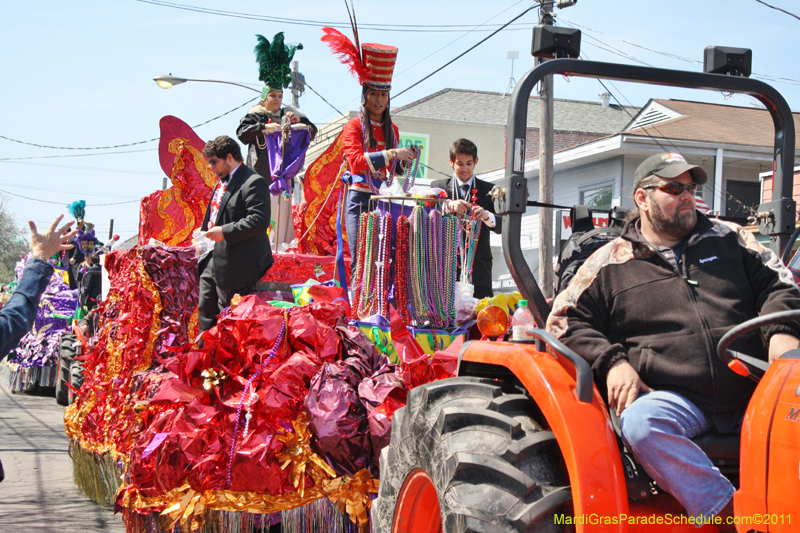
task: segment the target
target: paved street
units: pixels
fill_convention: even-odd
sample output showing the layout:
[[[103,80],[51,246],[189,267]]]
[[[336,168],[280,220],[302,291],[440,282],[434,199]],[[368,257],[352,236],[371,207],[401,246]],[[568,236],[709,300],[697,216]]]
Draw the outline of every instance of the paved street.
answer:
[[[114,515],[111,507],[101,507],[90,500],[73,484],[72,465],[68,452],[68,439],[64,433],[63,418],[63,407],[57,405],[54,397],[30,395],[23,393],[11,394],[7,387],[7,366],[0,363],[0,459],[5,470],[5,480],[0,483],[0,531],[22,531],[40,533],[91,533],[98,532],[121,533],[125,531],[120,515]]]

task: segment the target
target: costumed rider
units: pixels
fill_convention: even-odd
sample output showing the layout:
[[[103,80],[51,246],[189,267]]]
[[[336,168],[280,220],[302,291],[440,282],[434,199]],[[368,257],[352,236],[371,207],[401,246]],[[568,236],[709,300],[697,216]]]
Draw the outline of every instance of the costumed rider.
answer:
[[[76,245],[64,252],[67,260],[63,262],[67,268],[69,288],[72,290],[78,289],[78,273],[81,265],[85,260],[85,254],[76,239]],[[77,200],[66,206],[68,211],[77,223],[76,229],[79,231],[79,235],[93,230],[94,225],[84,221],[86,200]]]
[[[292,81],[290,64],[296,50],[302,50],[302,44],[289,46],[284,43],[284,34],[280,32],[274,36],[272,43],[261,35],[256,35],[258,42],[254,50],[259,68],[259,80],[264,83],[260,102],[249,110],[241,120],[237,130],[237,135],[240,141],[248,146],[246,161],[246,165],[266,179],[270,185],[271,203],[270,240],[272,248],[279,251],[279,244],[291,242],[295,237],[292,216],[292,193],[294,181],[277,186],[272,175],[266,134],[280,130],[284,119],[293,124],[301,123],[308,126],[311,140],[316,136],[318,129],[300,110],[293,106],[282,106],[283,91]],[[296,170],[303,166],[301,161]]]
[[[346,123],[343,130],[342,143],[349,170],[342,178],[349,187],[345,203],[345,220],[352,267],[355,271],[359,218],[361,213],[369,211],[369,200],[373,194],[378,194],[381,184],[390,177],[403,172],[403,165],[397,163],[413,161],[416,155],[415,148],[397,148],[399,136],[397,127],[391,120],[389,91],[398,48],[387,45],[372,43],[361,43],[359,48],[357,31],[354,26],[356,45],[338,30],[326,27],[322,39],[358,79],[362,86],[361,106],[358,115]]]
[[[635,205],[619,237],[595,251],[578,270],[567,288],[556,297],[546,329],[591,364],[597,386],[619,416],[624,444],[660,488],[674,496],[692,517],[721,518],[720,532],[735,532],[734,525],[726,521],[732,512],[733,486],[692,439],[707,434],[740,433],[744,414],[756,383],[731,371],[715,352],[721,337],[733,327],[762,314],[800,309],[800,294],[791,273],[774,253],[757,242],[753,234],[733,223],[710,219],[696,210],[695,190],[708,179],[702,167],[688,164],[679,153],[663,153],[649,157],[635,170],[633,193]],[[798,346],[800,323],[794,321],[768,326],[736,340],[730,348],[770,362]]]
[[[468,214],[475,219],[482,221],[472,268],[473,297],[480,299],[493,296],[492,283],[492,256],[489,231],[496,233],[502,233],[502,217],[495,214],[493,200],[490,195],[493,185],[474,176],[474,171],[478,161],[477,146],[470,140],[462,138],[455,141],[450,147],[449,162],[453,170],[453,177],[448,180],[439,180],[432,182],[431,187],[444,189],[447,193],[447,209],[452,213],[463,215]]]

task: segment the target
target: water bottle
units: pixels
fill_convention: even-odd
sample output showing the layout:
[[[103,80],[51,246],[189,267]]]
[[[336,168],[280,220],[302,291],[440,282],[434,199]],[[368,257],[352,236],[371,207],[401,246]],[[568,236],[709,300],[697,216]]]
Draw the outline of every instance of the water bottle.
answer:
[[[512,318],[512,340],[533,340],[535,339],[527,334],[527,330],[534,328],[535,326],[534,318],[528,306],[527,300],[519,300],[517,308]]]

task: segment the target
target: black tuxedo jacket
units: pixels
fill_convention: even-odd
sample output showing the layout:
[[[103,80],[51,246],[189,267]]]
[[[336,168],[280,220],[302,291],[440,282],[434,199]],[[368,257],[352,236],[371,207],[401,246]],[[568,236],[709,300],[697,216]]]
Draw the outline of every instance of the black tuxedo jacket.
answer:
[[[488,287],[491,291],[492,279],[492,256],[490,242],[490,231],[501,234],[502,228],[502,217],[496,214],[490,193],[494,184],[475,178],[473,187],[477,190],[477,204],[485,210],[494,214],[496,221],[496,227],[490,228],[486,224],[482,225],[477,248],[474,259],[472,280],[475,287]],[[448,199],[452,199],[454,179],[458,188],[462,183],[454,177],[447,180],[436,180],[430,186],[446,190]],[[471,202],[471,190],[467,201]]]
[[[214,268],[214,279],[218,287],[227,291],[252,287],[263,275],[274,262],[267,233],[270,221],[270,197],[267,180],[243,164],[231,176],[225,193],[221,201],[214,225],[222,228],[224,239],[216,243],[211,254]],[[209,201],[201,230],[207,232],[210,213]]]

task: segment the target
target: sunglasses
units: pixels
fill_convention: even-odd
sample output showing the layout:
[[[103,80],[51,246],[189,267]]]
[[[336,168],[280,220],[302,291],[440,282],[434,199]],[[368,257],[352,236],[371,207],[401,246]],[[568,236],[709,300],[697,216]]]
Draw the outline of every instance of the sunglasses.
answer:
[[[686,184],[678,182],[663,182],[659,184],[643,187],[645,189],[656,189],[674,196],[678,196],[685,191],[689,191],[690,194],[695,195],[699,184],[693,182]]]

